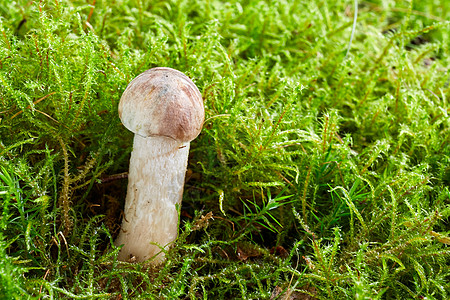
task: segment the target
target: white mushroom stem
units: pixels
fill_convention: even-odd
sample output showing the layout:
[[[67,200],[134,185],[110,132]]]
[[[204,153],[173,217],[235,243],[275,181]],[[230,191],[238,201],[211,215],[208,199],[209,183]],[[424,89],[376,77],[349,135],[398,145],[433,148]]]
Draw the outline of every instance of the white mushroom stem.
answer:
[[[164,260],[164,255],[160,247],[167,249],[177,237],[178,232],[179,212],[182,196],[189,149],[189,143],[183,143],[167,137],[143,137],[136,134],[134,138],[133,150],[131,156],[129,170],[127,195],[123,221],[120,233],[116,241],[116,245],[124,244],[119,254],[119,259],[126,261],[133,257],[139,262],[144,261],[160,253],[151,263],[158,263]],[[150,245],[154,242],[158,245]]]

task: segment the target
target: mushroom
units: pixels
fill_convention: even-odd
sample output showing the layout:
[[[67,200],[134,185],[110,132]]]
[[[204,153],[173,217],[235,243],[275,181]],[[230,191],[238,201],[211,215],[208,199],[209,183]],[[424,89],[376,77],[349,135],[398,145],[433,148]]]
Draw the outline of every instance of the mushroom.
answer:
[[[195,84],[182,72],[170,68],[158,67],[144,72],[131,81],[121,97],[118,109],[120,119],[126,128],[135,133],[129,168],[127,194],[125,203],[124,216],[120,232],[115,242],[117,246],[124,244],[119,253],[118,259],[124,261],[131,260],[140,262],[154,258],[150,263],[158,264],[164,260],[164,252],[161,247],[167,250],[177,238],[180,206],[181,202],[188,157],[190,142],[198,136],[201,130],[204,119],[204,108],[201,94]]]

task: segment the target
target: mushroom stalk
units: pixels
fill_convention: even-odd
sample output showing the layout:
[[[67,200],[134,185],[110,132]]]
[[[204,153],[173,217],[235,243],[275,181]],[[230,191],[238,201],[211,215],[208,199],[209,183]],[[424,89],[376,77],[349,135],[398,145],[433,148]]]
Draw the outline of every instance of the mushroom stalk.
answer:
[[[133,257],[138,261],[144,261],[160,253],[152,262],[157,264],[165,259],[161,247],[167,249],[177,237],[180,205],[182,197],[189,150],[189,142],[183,143],[167,137],[145,137],[135,134],[133,148],[130,161],[127,193],[124,218],[121,231],[116,241],[117,245],[124,244],[118,258],[126,261]]]

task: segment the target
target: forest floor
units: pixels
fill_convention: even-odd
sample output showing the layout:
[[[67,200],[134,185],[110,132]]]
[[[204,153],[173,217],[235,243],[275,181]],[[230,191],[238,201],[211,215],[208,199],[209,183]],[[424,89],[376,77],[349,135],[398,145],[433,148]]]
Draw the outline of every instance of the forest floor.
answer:
[[[450,298],[450,86],[450,1],[353,1],[276,1],[201,1],[102,0],[0,1],[0,299],[446,299]],[[133,135],[119,122],[117,105],[128,83],[141,72],[156,66],[176,68],[190,77],[202,93],[206,115],[202,133],[192,142],[180,216],[179,236],[162,266],[117,261],[119,247],[113,246],[122,220]]]

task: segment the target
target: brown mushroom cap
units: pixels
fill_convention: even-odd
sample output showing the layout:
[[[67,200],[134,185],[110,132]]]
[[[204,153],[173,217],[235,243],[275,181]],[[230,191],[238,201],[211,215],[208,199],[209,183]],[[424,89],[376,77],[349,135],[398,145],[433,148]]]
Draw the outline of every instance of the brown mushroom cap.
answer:
[[[202,128],[204,117],[204,110],[202,96],[195,84],[185,75],[181,72],[170,68],[162,67],[147,70],[139,75],[129,83],[120,100],[118,111],[120,119],[125,127],[136,134],[144,137],[157,136],[165,136],[181,142],[189,142],[197,137]]]

